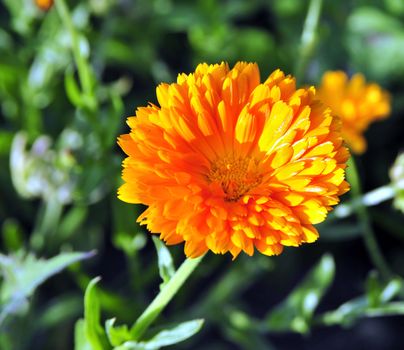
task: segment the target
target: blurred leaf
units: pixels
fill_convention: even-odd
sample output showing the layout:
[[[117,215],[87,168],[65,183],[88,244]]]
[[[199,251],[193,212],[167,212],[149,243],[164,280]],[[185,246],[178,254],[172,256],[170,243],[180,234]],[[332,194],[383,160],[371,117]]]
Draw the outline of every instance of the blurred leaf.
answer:
[[[40,259],[35,258],[32,254],[25,254],[21,253],[17,255],[7,256],[0,253],[0,266],[4,279],[1,288],[1,302],[3,306],[0,316],[0,325],[8,315],[20,312],[22,308],[27,305],[27,299],[34,291],[37,287],[50,277],[59,272],[69,265],[84,259],[91,258],[94,254],[92,251],[87,253],[62,253],[55,257],[48,260]]]
[[[0,28],[0,50],[8,50],[12,49],[13,43],[13,41],[10,34],[5,30],[2,28]]]
[[[68,69],[65,73],[65,88],[67,96],[72,104],[77,107],[82,107],[83,103],[80,89],[75,79],[74,74],[72,70]]]
[[[402,64],[404,57],[404,25],[399,21],[393,17],[375,8],[365,7],[354,9],[348,20],[348,28],[347,45],[352,57],[356,70],[363,72],[372,79],[384,80],[393,78],[404,74],[404,68]]]
[[[404,15],[404,2],[401,0],[384,0],[385,5],[388,10],[392,13],[396,15]]]
[[[4,155],[8,155],[9,152],[11,147],[13,137],[13,133],[9,131],[4,130],[0,130],[0,156]]]
[[[403,290],[404,284],[402,279],[400,278],[394,278],[386,284],[386,286],[381,290],[380,295],[380,301],[381,303],[385,303],[391,300],[396,296]]]
[[[333,325],[337,324],[347,326],[349,326],[360,317],[363,316],[368,306],[368,300],[366,296],[362,296],[347,302],[343,304],[338,308],[336,310],[327,312],[321,316],[321,323],[328,325]]]
[[[91,280],[86,290],[84,298],[84,321],[85,335],[93,350],[106,350],[107,339],[104,331],[101,325],[100,317],[100,305],[99,298],[97,294],[96,284],[97,284],[101,278],[97,277]]]
[[[322,297],[332,282],[335,274],[335,264],[331,255],[324,255],[317,265],[315,266],[303,280],[280,305],[276,306],[274,310],[270,312],[265,321],[266,325],[270,331],[285,331],[292,330],[301,333],[308,333],[312,316]]]
[[[160,285],[161,290],[169,281],[175,273],[175,269],[172,257],[169,251],[166,246],[158,237],[152,236],[153,241],[155,245],[158,256],[158,260],[159,274],[163,281]]]
[[[257,327],[256,321],[252,319],[246,314],[238,310],[234,311],[231,311],[229,315],[230,319],[231,326],[230,327],[222,321],[221,326],[226,336],[236,344],[243,349],[266,350],[274,350],[274,347],[269,342],[265,334],[260,334]]]
[[[303,12],[304,8],[305,2],[298,0],[284,0],[280,1],[275,1],[271,4],[274,8],[275,11],[279,16],[286,17],[292,16]]]
[[[132,256],[139,250],[145,247],[147,240],[144,233],[140,232],[133,234],[122,232],[118,232],[114,234],[113,241],[114,245],[119,249],[123,250],[128,256]]]
[[[341,325],[347,327],[351,326],[361,318],[366,317],[378,317],[396,315],[404,315],[404,302],[392,302],[376,307],[370,307],[366,297],[360,297],[358,298],[343,304],[336,310],[328,312],[321,316],[321,323],[328,326],[335,325]]]
[[[39,9],[36,8],[34,2],[30,2],[21,0],[4,0],[3,3],[8,9],[12,17],[12,21],[13,29],[19,33],[19,34],[28,36],[31,32],[33,28],[33,22],[35,18],[39,16]],[[22,12],[22,8],[24,9]]]
[[[113,349],[115,350],[156,350],[166,346],[176,344],[185,340],[189,338],[195,334],[200,330],[202,326],[204,321],[200,319],[180,323],[169,329],[162,330],[149,340],[140,342],[130,341],[126,342],[120,346]]]
[[[275,43],[273,37],[266,31],[258,29],[252,27],[250,28],[243,28],[242,30],[238,30],[237,36],[237,40],[234,45],[237,45],[238,55],[240,60],[264,62],[265,60],[265,64],[271,66],[275,63],[274,59],[276,56],[277,52],[275,48]]]
[[[375,307],[379,305],[380,303],[380,296],[382,289],[382,287],[380,282],[378,278],[378,275],[376,271],[372,271],[369,275],[369,276],[366,282],[366,286],[367,292],[368,302],[371,307]]]
[[[5,249],[9,252],[13,252],[17,251],[22,248],[23,242],[23,235],[21,226],[16,220],[12,219],[7,219],[3,222],[2,229],[2,238]]]
[[[105,326],[107,336],[109,341],[112,346],[118,346],[127,341],[131,339],[131,335],[127,325],[115,326],[114,325],[116,319],[114,318],[106,321]]]
[[[185,31],[195,26],[203,24],[205,20],[203,17],[203,13],[199,11],[195,11],[193,7],[190,3],[183,3],[176,6],[174,11],[168,16],[163,16],[162,19],[164,26],[173,31]]]
[[[113,206],[113,242],[116,247],[124,251],[128,256],[132,256],[146,245],[147,241],[141,227],[134,218],[139,215],[141,209],[139,206],[129,205],[118,200],[114,200],[112,204]]]
[[[47,330],[52,327],[56,327],[64,322],[69,321],[72,319],[76,319],[78,315],[80,315],[82,311],[82,300],[81,296],[68,294],[53,299],[41,312],[39,316],[35,325],[39,329]]]
[[[83,224],[87,217],[88,213],[88,207],[84,206],[74,206],[64,215],[60,223],[58,230],[58,237],[60,241],[64,241],[70,239],[72,235],[78,231]]]
[[[372,34],[383,33],[401,33],[404,29],[403,25],[400,21],[389,15],[374,7],[360,7],[355,9],[353,13],[349,16],[348,23],[349,29],[355,32]]]
[[[402,280],[397,278],[390,281],[383,287],[380,282],[375,282],[375,276],[371,274],[371,279],[368,284],[367,294],[349,301],[343,304],[335,310],[327,312],[317,318],[319,322],[325,325],[334,325],[351,326],[361,318],[366,317],[374,317],[394,315],[404,315],[404,302],[388,302],[391,300],[398,294],[403,287],[403,283]]]
[[[112,86],[108,91],[108,99],[110,103],[110,107],[103,113],[102,126],[103,126],[102,135],[103,147],[106,149],[110,149],[112,145],[116,145],[116,138],[122,125],[122,116],[124,109],[122,98],[118,95],[112,91],[114,87]]]
[[[86,336],[85,327],[85,322],[83,319],[79,319],[76,323],[75,325],[74,340],[74,349],[77,350],[94,350],[91,344],[88,340]]]

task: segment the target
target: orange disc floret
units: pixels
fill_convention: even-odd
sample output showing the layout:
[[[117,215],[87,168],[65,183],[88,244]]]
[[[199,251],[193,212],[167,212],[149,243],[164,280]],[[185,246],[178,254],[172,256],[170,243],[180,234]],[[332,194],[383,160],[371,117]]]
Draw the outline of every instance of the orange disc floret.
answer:
[[[185,254],[189,257],[198,257],[209,250],[222,254],[229,252],[235,257],[242,251],[252,256],[256,249],[266,255],[280,254],[285,246],[294,246],[317,240],[318,232],[312,225],[322,222],[333,205],[338,204],[338,197],[349,189],[344,179],[345,164],[349,155],[340,135],[340,122],[316,97],[314,87],[296,90],[295,79],[278,70],[274,71],[264,83],[260,83],[259,69],[256,64],[239,62],[231,70],[226,63],[212,65],[200,64],[192,74],[179,74],[176,83],[158,85],[157,91],[158,106],[152,104],[138,109],[135,116],[127,119],[132,132],[119,137],[119,144],[128,156],[123,163],[123,184],[119,190],[119,198],[125,202],[146,204],[148,208],[137,220],[170,245],[185,242]]]
[[[354,153],[360,154],[366,151],[367,144],[363,134],[372,122],[387,117],[390,113],[390,95],[378,85],[374,83],[367,84],[363,74],[355,74],[349,81],[346,74],[341,71],[328,71],[323,75],[321,84],[318,90],[318,96],[325,104],[331,108],[333,113],[339,116],[342,120],[342,136]]]

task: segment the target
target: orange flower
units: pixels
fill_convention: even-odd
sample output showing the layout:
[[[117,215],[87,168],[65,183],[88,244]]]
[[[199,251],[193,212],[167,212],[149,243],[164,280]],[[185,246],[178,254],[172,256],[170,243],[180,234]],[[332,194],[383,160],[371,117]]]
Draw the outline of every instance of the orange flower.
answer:
[[[45,11],[49,10],[52,6],[53,4],[53,0],[35,0],[36,5],[41,9]]]
[[[323,75],[321,85],[318,90],[318,96],[324,103],[330,107],[335,114],[341,117],[343,125],[342,128],[342,136],[354,153],[361,154],[366,150],[367,144],[363,134],[373,121],[387,117],[390,112],[390,97],[388,93],[382,90],[380,86],[374,83],[366,84],[366,80],[362,74],[355,74],[349,82],[346,73],[340,71],[329,71]]]
[[[157,96],[160,107],[151,105],[137,109],[136,116],[128,119],[131,132],[120,137],[119,144],[128,156],[124,161],[123,178],[125,182],[119,190],[119,198],[126,202],[147,204],[148,209],[137,219],[169,244],[176,244],[185,241],[185,252],[188,257],[198,257],[209,250],[221,254],[229,252],[235,257],[242,251],[252,256],[255,248],[265,255],[281,254],[284,246],[297,246],[304,242],[314,242],[319,235],[313,225],[322,222],[333,205],[339,202],[338,196],[349,190],[344,178],[345,163],[349,155],[340,138],[340,123],[315,97],[314,87],[296,90],[294,78],[276,69],[261,85],[258,65],[249,63],[237,63],[231,71],[226,63],[212,65],[200,64],[192,75],[180,74],[176,83],[158,85]]]

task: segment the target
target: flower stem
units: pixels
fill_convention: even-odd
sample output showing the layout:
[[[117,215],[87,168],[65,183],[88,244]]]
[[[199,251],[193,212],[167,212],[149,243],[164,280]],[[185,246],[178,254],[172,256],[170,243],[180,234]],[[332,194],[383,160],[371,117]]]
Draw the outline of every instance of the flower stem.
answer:
[[[89,107],[94,108],[96,100],[94,96],[90,65],[88,64],[87,60],[82,53],[80,47],[80,38],[73,23],[71,15],[67,6],[64,0],[56,0],[55,4],[58,14],[68,31],[70,35],[74,59],[76,63],[81,86],[83,93],[87,99],[87,103],[91,105]]]
[[[306,71],[307,66],[315,47],[316,32],[318,24],[321,11],[322,4],[322,0],[311,0],[309,6],[302,33],[301,40],[300,53],[299,58],[295,67],[295,76],[298,81],[304,79],[305,69]]]
[[[196,258],[187,258],[178,269],[173,276],[151,303],[135,322],[131,329],[131,333],[134,340],[138,341],[151,324],[159,315],[175,295],[203,258],[203,256]]]
[[[54,198],[52,199],[44,200],[39,221],[34,230],[31,236],[30,244],[34,250],[39,251],[43,248],[45,242],[51,243],[51,237],[50,235],[54,234],[58,227],[63,210],[63,204],[59,202],[60,201]]]
[[[379,270],[383,277],[387,279],[393,275],[382,254],[377,243],[374,232],[371,225],[370,217],[365,204],[360,200],[362,196],[360,179],[354,159],[351,157],[348,162],[347,179],[351,186],[351,196],[354,201],[358,201],[359,205],[356,206],[356,212],[358,219],[359,219],[363,229],[363,239],[373,264]]]

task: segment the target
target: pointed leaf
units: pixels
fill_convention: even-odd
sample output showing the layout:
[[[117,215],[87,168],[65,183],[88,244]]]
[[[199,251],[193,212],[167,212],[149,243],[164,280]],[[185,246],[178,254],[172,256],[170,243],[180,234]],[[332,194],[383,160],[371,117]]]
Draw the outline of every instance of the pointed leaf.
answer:
[[[84,302],[85,336],[92,346],[93,350],[103,350],[107,348],[106,346],[107,342],[106,336],[100,322],[100,310],[99,299],[97,293],[96,285],[101,278],[97,277],[90,281],[85,293]]]
[[[168,330],[164,330],[160,332],[151,339],[147,341],[148,346],[152,346],[158,348],[175,344],[185,340],[197,333],[202,328],[204,320],[200,319],[180,323],[174,327]]]
[[[69,265],[79,261],[93,256],[95,252],[82,253],[78,252],[76,253],[73,252],[69,253],[62,253],[48,260],[42,259],[37,259],[33,254],[19,254],[7,256],[0,254],[0,266],[1,272],[4,278],[4,281],[1,287],[1,300],[3,307],[0,316],[0,324],[6,318],[8,314],[17,313],[21,311],[23,306],[27,306],[27,299],[34,292],[37,287],[49,278],[62,270]]]
[[[351,326],[359,319],[365,317],[376,317],[394,315],[404,315],[404,302],[388,302],[393,298],[398,295],[403,286],[403,282],[397,278],[391,280],[384,286],[379,282],[375,283],[373,275],[368,282],[367,287],[367,294],[351,300],[341,305],[336,309],[325,313],[317,317],[318,322],[328,326],[333,325]]]
[[[77,350],[93,350],[92,347],[85,334],[85,322],[83,319],[79,319],[76,323],[75,325],[74,336],[74,349]]]
[[[195,334],[200,330],[202,326],[204,321],[201,319],[197,319],[195,320],[189,321],[177,324],[176,326],[170,329],[162,330],[149,340],[140,342],[130,341],[126,342],[118,347],[114,348],[114,350],[156,350],[166,346],[176,344],[185,340],[189,338]]]
[[[48,260],[35,258],[32,254],[23,255],[7,256],[0,253],[0,266],[3,275],[6,281],[2,287],[2,298],[6,299],[16,294],[21,294],[25,296],[30,296],[35,289],[46,280],[59,272],[69,265],[84,259],[91,258],[94,254],[94,252],[81,253],[81,252],[62,253]]]
[[[168,282],[174,274],[175,270],[172,257],[169,251],[163,242],[159,238],[152,236],[156,248],[158,256],[158,260],[159,272],[163,282],[160,286],[161,290]]]
[[[83,105],[82,93],[81,92],[76,81],[72,70],[68,69],[65,74],[65,88],[67,96],[72,104],[77,107],[82,107]]]
[[[118,346],[127,341],[131,339],[131,335],[127,325],[115,326],[114,325],[116,319],[114,318],[106,321],[105,327],[108,339],[112,346]]]

